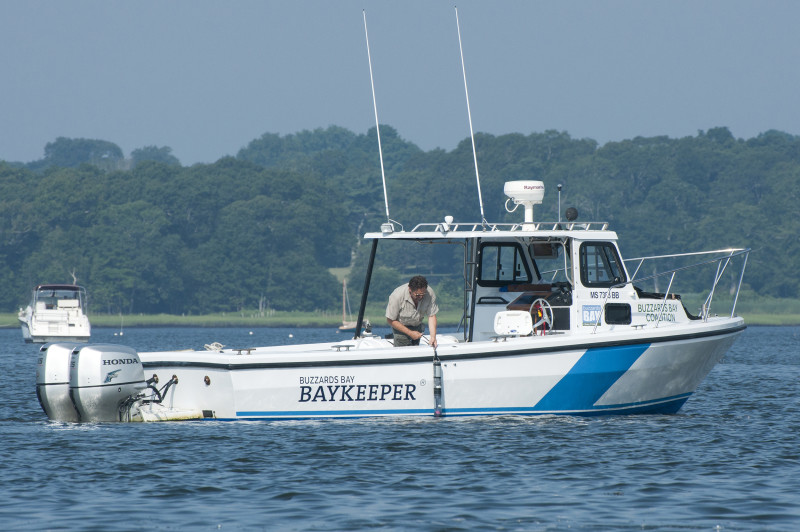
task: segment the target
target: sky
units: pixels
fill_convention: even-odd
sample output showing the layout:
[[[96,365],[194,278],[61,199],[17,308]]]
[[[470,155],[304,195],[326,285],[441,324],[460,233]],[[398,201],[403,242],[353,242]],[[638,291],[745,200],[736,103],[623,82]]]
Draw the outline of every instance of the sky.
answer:
[[[470,134],[454,3],[437,0],[368,0],[220,1],[200,0],[82,1],[0,0],[0,160],[28,162],[43,158],[45,145],[59,137],[100,139],[116,143],[126,155],[143,146],[168,146],[184,165],[212,162],[236,152],[265,133],[289,134],[336,125],[361,134],[376,126],[362,11],[366,13],[379,120],[422,149],[453,149]],[[728,127],[736,138],[751,138],[770,129],[800,135],[800,1],[691,0],[457,1],[473,130],[496,135],[564,130],[573,138],[591,138],[601,144],[643,136],[686,137],[716,127]]]

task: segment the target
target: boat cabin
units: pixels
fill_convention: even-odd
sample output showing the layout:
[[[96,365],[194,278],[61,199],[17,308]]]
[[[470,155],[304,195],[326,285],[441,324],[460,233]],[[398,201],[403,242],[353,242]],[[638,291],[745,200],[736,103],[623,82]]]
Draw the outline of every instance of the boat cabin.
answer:
[[[76,285],[62,284],[43,284],[36,287],[33,293],[33,301],[34,311],[53,310],[63,310],[80,308],[84,307],[86,299],[86,293],[84,288]]]
[[[634,286],[617,244],[617,234],[604,222],[578,222],[574,219],[555,222],[533,222],[532,212],[526,212],[524,223],[454,223],[450,216],[439,224],[420,224],[409,231],[396,231],[393,223],[383,224],[381,232],[365,234],[374,243],[367,275],[371,272],[378,241],[409,240],[432,243],[458,243],[464,247],[464,341],[480,341],[515,335],[575,334],[664,325],[694,319],[683,306],[678,295],[666,293],[649,293]],[[363,323],[363,303],[356,331]],[[511,182],[537,184],[543,195],[543,186],[538,182]]]

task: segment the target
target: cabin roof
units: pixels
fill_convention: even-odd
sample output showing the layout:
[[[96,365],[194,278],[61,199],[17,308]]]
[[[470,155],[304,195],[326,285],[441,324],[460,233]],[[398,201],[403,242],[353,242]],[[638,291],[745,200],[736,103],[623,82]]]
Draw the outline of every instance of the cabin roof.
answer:
[[[77,285],[67,284],[41,284],[36,287],[36,290],[67,290],[82,291],[85,289],[82,287]]]

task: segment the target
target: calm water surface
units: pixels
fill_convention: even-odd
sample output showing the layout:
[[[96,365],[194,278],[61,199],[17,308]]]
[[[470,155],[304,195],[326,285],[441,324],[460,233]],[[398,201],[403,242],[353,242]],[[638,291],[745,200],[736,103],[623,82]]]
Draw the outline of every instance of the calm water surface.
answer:
[[[448,530],[494,529],[511,530],[799,530],[800,522],[800,328],[750,327],[677,415],[593,418],[545,417],[505,417],[305,421],[71,425],[48,422],[35,397],[36,346],[23,344],[19,330],[0,330],[0,374],[5,380],[0,399],[0,431],[3,445],[0,466],[0,529],[8,530],[51,529],[112,530],[214,530],[265,529],[296,530],[397,529]],[[95,329],[92,342],[124,343],[140,350],[187,348],[218,341],[230,347],[340,339],[329,329],[253,329],[130,329],[120,338],[110,329]]]

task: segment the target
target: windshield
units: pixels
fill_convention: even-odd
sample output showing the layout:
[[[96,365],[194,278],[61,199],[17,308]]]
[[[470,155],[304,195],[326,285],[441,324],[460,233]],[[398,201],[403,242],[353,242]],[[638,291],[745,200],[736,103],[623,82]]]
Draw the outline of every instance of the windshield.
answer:
[[[567,282],[572,283],[569,274],[571,270],[568,249],[568,245],[561,241],[539,242],[534,241],[529,246],[529,252],[533,260],[540,277],[540,281],[547,283]]]

